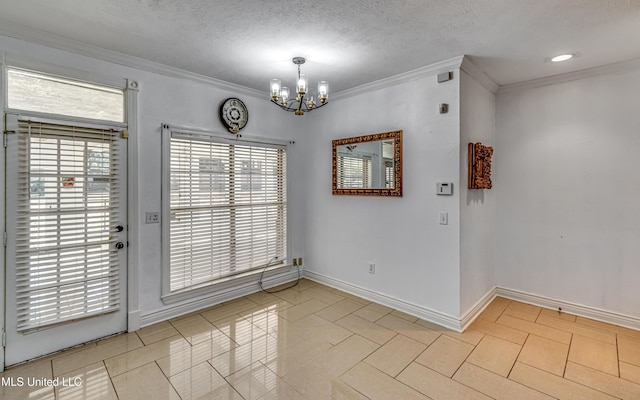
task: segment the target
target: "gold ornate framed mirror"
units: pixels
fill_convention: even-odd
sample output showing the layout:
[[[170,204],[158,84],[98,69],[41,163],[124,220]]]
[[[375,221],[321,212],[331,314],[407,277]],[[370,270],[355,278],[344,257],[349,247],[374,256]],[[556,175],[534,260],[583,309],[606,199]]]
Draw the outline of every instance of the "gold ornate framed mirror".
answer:
[[[337,195],[380,196],[402,196],[402,131],[398,130],[348,138],[332,140],[332,194]]]

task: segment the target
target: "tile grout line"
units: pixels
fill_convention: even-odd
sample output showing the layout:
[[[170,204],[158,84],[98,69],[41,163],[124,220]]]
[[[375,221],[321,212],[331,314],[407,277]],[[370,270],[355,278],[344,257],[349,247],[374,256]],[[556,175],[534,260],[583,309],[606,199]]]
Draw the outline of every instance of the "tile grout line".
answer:
[[[184,400],[180,393],[179,393],[177,389],[173,384],[170,379],[170,377],[166,376],[164,372],[157,362],[157,360],[156,359],[153,363],[155,364],[157,368],[161,371],[162,375],[169,385],[175,392],[181,400]]]
[[[476,348],[484,338],[484,335],[476,345],[472,345],[473,347],[473,351],[472,349],[469,353],[454,372],[450,378],[451,379],[453,380],[453,378],[458,372],[464,363],[466,363],[468,359],[475,350]],[[470,364],[474,365],[476,365],[470,362],[469,362]],[[465,343],[467,342],[462,342]]]
[[[423,351],[411,360],[396,376],[391,378],[398,380],[397,379],[397,375],[398,376],[408,368],[412,363],[416,363],[423,366],[423,365],[415,360],[419,357],[431,347],[442,335],[443,334],[438,334],[438,335],[434,341],[426,347],[424,351]],[[431,369],[430,367],[424,366],[425,367]],[[399,332],[398,335],[402,335]]]
[[[380,370],[376,367],[370,364],[365,362],[368,366],[385,375],[399,384],[427,398],[427,399],[431,399],[430,397],[417,389],[399,380],[395,377],[392,377],[383,371]],[[361,359],[361,361],[357,363],[344,373],[337,378],[340,379],[350,371],[356,367],[361,363],[365,361]],[[403,371],[399,372],[397,376],[398,376],[412,364],[411,361],[403,370]],[[353,389],[360,393],[357,389]],[[346,383],[351,387],[353,386]],[[366,397],[370,399],[367,395]]]
[[[566,378],[565,378],[567,366],[569,361],[569,356],[571,352],[571,349],[573,344],[574,334],[572,333],[570,338],[569,349],[568,349],[562,376],[563,379],[568,379]]]
[[[621,398],[610,393],[606,392],[600,390],[584,384],[579,382],[574,381],[570,379],[568,379],[563,376],[564,377],[557,377],[559,378],[567,381],[587,389],[601,393],[602,393],[617,400],[621,400],[619,399]],[[548,374],[555,375],[547,371],[546,371],[540,368],[523,363],[524,364],[530,367],[538,370]],[[594,370],[594,371],[606,374],[605,372],[594,369],[587,366],[583,366],[585,367]],[[614,376],[609,374],[608,374],[610,376]],[[548,395],[552,397],[554,396],[550,395]],[[583,364],[578,364],[581,365]]]
[[[616,356],[617,360],[616,365],[618,377],[622,379],[621,375],[620,366],[620,358],[619,339],[617,332],[615,335],[616,341]]]
[[[518,385],[520,385],[536,392],[552,398],[556,400],[558,400],[558,398],[551,395],[543,392],[535,388],[528,386],[525,384],[516,381],[508,377],[504,377],[500,375],[481,366],[479,366],[470,362],[468,363],[473,366],[483,370],[500,378],[506,379],[509,381]],[[522,364],[538,369],[538,368],[528,365],[530,364],[522,363],[521,361]],[[548,372],[548,371],[541,370],[541,371],[549,373]],[[482,393],[490,397],[492,396],[490,396],[484,393]],[[474,389],[478,392],[480,390]],[[517,359],[516,362],[518,362]]]
[[[510,368],[508,374],[507,372],[506,378],[509,379],[509,375],[510,376],[513,369],[518,361],[518,359],[520,355],[531,335],[530,332],[524,332],[528,334],[527,335],[517,354],[513,363]],[[506,314],[503,313],[507,310],[508,306],[514,303],[512,300],[506,308],[505,308],[496,321],[496,324],[498,319],[502,316]],[[540,313],[539,311],[538,316]],[[537,321],[537,316],[536,319]]]
[[[554,329],[561,332],[565,332],[570,334],[573,335],[573,332],[567,331],[538,323],[538,322],[529,321],[521,319],[520,320],[528,322],[539,325],[541,327],[549,329]],[[528,335],[533,333],[503,324],[504,323],[495,322],[495,324],[525,333]],[[567,344],[555,339],[545,337],[541,335],[535,335],[537,336],[563,344]],[[513,316],[507,314],[507,316],[513,317],[514,318],[518,318]]]
[[[106,367],[106,362],[105,364],[104,360],[101,362],[103,366],[104,367],[108,377],[109,377],[109,382],[117,398],[120,399],[120,396],[119,396],[112,378],[109,372]]]
[[[525,341],[523,344],[520,348],[516,357],[513,364],[512,364],[506,377],[508,380],[508,378],[511,374],[515,365],[518,361],[518,359],[524,348],[524,347],[529,339],[532,335],[531,333],[527,333],[527,338],[526,336]]]

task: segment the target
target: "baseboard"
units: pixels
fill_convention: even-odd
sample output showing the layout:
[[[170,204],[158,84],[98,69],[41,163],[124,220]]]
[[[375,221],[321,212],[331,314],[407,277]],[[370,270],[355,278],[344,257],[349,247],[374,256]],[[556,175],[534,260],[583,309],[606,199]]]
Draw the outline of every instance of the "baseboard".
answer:
[[[133,311],[129,311],[128,314],[127,332],[132,332],[137,330],[140,329],[141,318],[141,314],[140,310],[137,310]]]
[[[260,291],[260,287],[256,281],[236,286],[227,290],[213,293],[207,296],[199,297],[190,301],[172,304],[160,310],[140,316],[140,327],[148,326],[160,322],[198,311],[211,306],[229,301]],[[299,278],[298,272],[294,270],[271,278],[264,279],[263,283],[263,287],[268,288],[294,281]]]
[[[496,296],[518,301],[557,311],[561,307],[563,312],[591,319],[640,331],[640,318],[638,317],[578,304],[511,289],[496,287]]]
[[[467,328],[480,314],[496,297],[496,287],[494,286],[467,311],[461,318],[461,325],[462,331],[466,330]]]
[[[410,303],[393,297],[382,294],[339,280],[325,276],[309,270],[304,270],[304,277],[308,279],[343,291],[379,304],[384,305],[416,317],[436,324],[460,333],[462,326],[460,320],[453,316]]]

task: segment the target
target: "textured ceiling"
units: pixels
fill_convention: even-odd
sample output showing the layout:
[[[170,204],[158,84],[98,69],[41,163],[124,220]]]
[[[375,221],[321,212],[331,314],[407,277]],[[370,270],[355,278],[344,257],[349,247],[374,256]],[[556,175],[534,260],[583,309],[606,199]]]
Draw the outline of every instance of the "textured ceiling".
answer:
[[[18,37],[32,29],[163,64],[248,87],[267,91],[269,78],[277,77],[292,86],[295,67],[290,61],[294,55],[308,58],[302,70],[309,75],[311,88],[320,79],[329,80],[333,93],[465,54],[471,56],[475,64],[500,85],[529,80],[640,57],[640,0],[316,0],[233,0],[0,0],[0,33]],[[560,64],[545,63],[545,58],[564,52],[574,52],[580,55],[574,60]]]

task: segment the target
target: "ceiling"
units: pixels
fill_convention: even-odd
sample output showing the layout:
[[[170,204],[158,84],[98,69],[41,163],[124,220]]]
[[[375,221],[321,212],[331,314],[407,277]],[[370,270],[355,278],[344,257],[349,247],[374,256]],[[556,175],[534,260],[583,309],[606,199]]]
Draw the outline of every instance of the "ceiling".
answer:
[[[306,56],[307,62],[302,68],[312,88],[317,80],[328,80],[333,93],[462,55],[469,55],[475,64],[499,85],[525,81],[632,59],[640,57],[640,0],[316,0],[96,0],[0,0],[0,34],[33,38],[34,29],[39,36],[64,38],[166,65],[267,92],[269,79],[277,77],[290,86],[294,84],[295,66],[290,62],[293,56]],[[565,52],[577,53],[578,57],[565,63],[550,63],[544,59]]]

